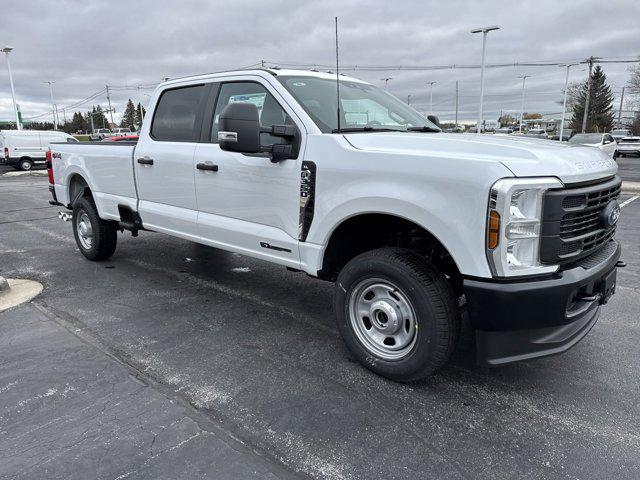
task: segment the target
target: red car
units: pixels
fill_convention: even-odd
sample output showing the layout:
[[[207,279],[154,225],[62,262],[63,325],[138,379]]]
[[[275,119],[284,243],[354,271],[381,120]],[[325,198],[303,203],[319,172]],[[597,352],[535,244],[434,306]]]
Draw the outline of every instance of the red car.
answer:
[[[138,135],[128,135],[126,136],[117,136],[104,138],[102,141],[105,142],[129,141],[137,141],[139,137]]]

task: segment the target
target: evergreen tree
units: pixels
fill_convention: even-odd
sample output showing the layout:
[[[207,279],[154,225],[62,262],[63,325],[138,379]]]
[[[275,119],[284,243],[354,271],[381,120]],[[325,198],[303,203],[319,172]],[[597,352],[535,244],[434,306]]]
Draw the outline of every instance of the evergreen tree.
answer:
[[[122,118],[120,125],[120,127],[127,128],[133,131],[137,130],[136,129],[136,112],[134,104],[131,99],[129,99]]]
[[[91,119],[93,116],[93,128],[96,129],[109,128],[109,122],[107,118],[104,114],[101,105],[96,105],[98,106],[93,106],[91,112],[88,113],[86,118],[87,118],[88,129],[91,130],[92,126]]]
[[[70,126],[71,133],[79,132],[83,132],[88,130],[86,119],[84,117],[81,112],[74,112],[71,123],[71,128]]]
[[[596,66],[592,74],[591,91],[589,109],[587,116],[586,132],[606,132],[611,130],[614,116],[613,111],[613,102],[614,98],[610,88],[606,81],[606,76],[600,66]],[[573,108],[573,115],[570,127],[575,131],[581,131],[588,86],[588,81],[585,81],[581,86]]]
[[[135,117],[135,124],[137,125],[137,129],[141,128],[143,120],[143,118],[146,114],[146,109],[139,103],[138,103],[136,108]]]

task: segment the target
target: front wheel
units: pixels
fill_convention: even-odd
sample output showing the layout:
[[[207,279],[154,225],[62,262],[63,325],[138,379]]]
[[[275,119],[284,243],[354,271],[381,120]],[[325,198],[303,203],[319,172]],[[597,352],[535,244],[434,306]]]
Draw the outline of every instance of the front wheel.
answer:
[[[361,363],[374,372],[397,381],[411,381],[429,376],[448,361],[455,347],[460,325],[456,296],[443,274],[424,258],[408,250],[397,248],[381,248],[360,255],[349,262],[341,271],[336,284],[334,301],[339,331],[348,348]]]
[[[75,239],[78,247],[82,254],[88,259],[94,261],[104,260],[112,256],[115,251],[117,244],[117,223],[101,219],[98,214],[97,209],[92,199],[86,197],[82,197],[76,201],[74,205],[72,222]]]

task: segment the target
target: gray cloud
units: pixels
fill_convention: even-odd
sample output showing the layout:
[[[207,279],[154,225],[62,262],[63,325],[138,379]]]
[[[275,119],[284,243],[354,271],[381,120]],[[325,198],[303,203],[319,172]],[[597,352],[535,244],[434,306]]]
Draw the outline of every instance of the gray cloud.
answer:
[[[628,57],[640,54],[640,4],[634,0],[602,2],[598,0],[568,1],[539,0],[535,2],[419,1],[326,1],[318,2],[294,1],[178,2],[156,1],[129,2],[111,1],[25,1],[4,3],[1,41],[16,48],[11,55],[17,97],[26,118],[49,111],[49,92],[44,80],[55,80],[56,103],[67,106],[109,85],[126,86],[157,83],[164,76],[172,77],[239,67],[265,60],[273,62],[333,64],[333,16],[340,17],[341,61],[346,65],[427,65],[480,63],[481,37],[468,32],[475,27],[499,23],[502,29],[489,35],[487,57],[489,63],[540,60],[579,60],[591,55],[606,57]],[[474,119],[478,108],[479,70],[443,70],[437,71],[348,72],[353,75],[381,85],[381,77],[392,76],[389,90],[403,100],[410,94],[419,111],[428,109],[428,81],[434,81],[434,110],[445,119],[452,116],[455,80],[460,82],[460,118]],[[565,71],[558,67],[513,67],[487,70],[485,109],[488,118],[495,118],[501,109],[515,113],[520,107],[520,81],[516,76],[528,73],[526,111],[558,112]],[[0,68],[0,119],[12,119],[11,100],[5,65]],[[604,65],[614,92],[619,92],[628,79],[627,65]],[[113,89],[112,100],[120,113],[127,98],[138,98],[136,89]],[[587,76],[582,66],[572,72],[571,79],[578,82]],[[107,105],[104,94],[93,102]]]

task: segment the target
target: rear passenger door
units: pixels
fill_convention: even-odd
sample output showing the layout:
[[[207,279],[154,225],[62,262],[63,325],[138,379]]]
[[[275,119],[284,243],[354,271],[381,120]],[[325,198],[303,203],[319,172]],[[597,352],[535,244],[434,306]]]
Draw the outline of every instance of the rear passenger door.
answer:
[[[139,200],[138,210],[144,223],[145,227],[190,239],[196,239],[198,235],[197,226],[197,206],[194,179],[193,160],[196,143],[199,137],[205,103],[211,85],[199,84],[173,87],[165,90],[161,93],[154,111],[150,129],[139,141],[135,150],[133,159]]]

